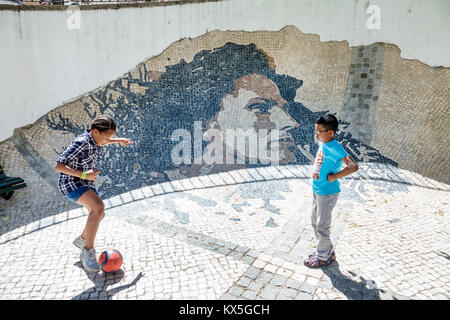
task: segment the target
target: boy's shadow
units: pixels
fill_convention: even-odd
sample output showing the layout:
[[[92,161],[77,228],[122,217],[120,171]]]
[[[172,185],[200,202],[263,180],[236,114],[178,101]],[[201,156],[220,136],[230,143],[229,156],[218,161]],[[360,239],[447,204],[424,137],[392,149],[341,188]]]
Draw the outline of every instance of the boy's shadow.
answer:
[[[391,299],[388,297],[395,298],[391,295],[390,295],[381,289],[377,289],[376,283],[372,280],[367,280],[360,276],[361,281],[356,281],[350,278],[345,275],[340,271],[338,262],[334,261],[332,264],[326,267],[322,268],[322,271],[330,278],[332,286],[336,289],[343,293],[349,300],[378,300]],[[349,271],[352,275],[356,275]]]
[[[122,269],[110,273],[86,272],[82,266],[81,262],[78,262],[74,265],[84,270],[89,279],[94,283],[94,287],[86,290],[81,293],[73,298],[71,300],[111,300],[113,295],[121,291],[129,288],[134,285],[143,277],[143,273],[141,271],[131,283],[115,288],[108,290],[107,289],[108,286],[115,284],[121,281],[124,277],[124,273]]]

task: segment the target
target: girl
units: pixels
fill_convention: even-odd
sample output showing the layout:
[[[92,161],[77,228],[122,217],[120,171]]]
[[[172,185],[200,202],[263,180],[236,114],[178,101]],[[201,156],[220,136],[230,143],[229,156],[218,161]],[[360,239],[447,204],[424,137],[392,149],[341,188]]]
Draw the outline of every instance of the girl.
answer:
[[[81,249],[80,259],[85,270],[89,272],[95,272],[99,270],[99,265],[96,258],[96,253],[94,247],[94,242],[100,221],[104,218],[104,204],[99,195],[95,187],[95,181],[100,171],[94,168],[98,157],[99,147],[115,143],[119,143],[123,146],[127,146],[134,143],[127,138],[113,138],[116,131],[116,125],[113,119],[108,116],[102,115],[95,118],[89,127],[84,133],[77,137],[67,149],[56,161],[55,170],[60,173],[58,188],[62,195],[83,206],[88,210],[89,214],[85,227],[81,235],[74,240],[72,243]]]

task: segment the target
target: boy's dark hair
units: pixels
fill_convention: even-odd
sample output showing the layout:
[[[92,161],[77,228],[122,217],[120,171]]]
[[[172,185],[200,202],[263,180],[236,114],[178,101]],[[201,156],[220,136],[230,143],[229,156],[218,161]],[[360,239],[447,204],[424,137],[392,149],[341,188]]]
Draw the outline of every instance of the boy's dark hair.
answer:
[[[87,130],[89,133],[92,129],[96,129],[100,131],[100,132],[104,132],[110,130],[116,131],[116,125],[114,121],[110,116],[104,115],[100,115],[95,118]]]
[[[338,121],[336,117],[334,115],[330,114],[326,114],[326,115],[320,117],[316,120],[316,124],[318,124],[322,125],[325,129],[329,130],[333,130],[336,133],[338,129]]]

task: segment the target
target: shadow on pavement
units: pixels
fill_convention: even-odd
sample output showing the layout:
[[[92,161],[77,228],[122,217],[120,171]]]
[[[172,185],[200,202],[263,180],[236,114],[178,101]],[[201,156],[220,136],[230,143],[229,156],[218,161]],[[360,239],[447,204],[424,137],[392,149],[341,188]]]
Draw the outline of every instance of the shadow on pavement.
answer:
[[[375,282],[371,280],[367,280],[360,276],[361,282],[353,280],[345,275],[340,271],[338,262],[336,261],[327,267],[322,269],[326,276],[330,278],[333,287],[344,294],[349,300],[379,300],[378,290],[376,287]]]
[[[107,290],[108,286],[110,286],[120,282],[124,277],[124,273],[122,269],[118,269],[120,270],[114,272],[108,273],[103,273],[85,272],[89,279],[94,283],[94,287],[88,289],[79,294],[70,300],[112,300],[113,295],[119,292],[129,288],[135,285],[144,275],[141,271],[134,280],[128,284]],[[74,265],[84,270],[80,261]]]
[[[330,278],[333,287],[344,294],[349,300],[410,300],[410,298],[399,294],[387,292],[385,289],[379,289],[375,282],[375,281],[366,279],[361,276],[359,276],[360,281],[356,281],[346,276],[340,271],[338,262],[336,261],[327,267],[322,269],[326,276]],[[357,276],[353,272],[349,271],[352,275]]]

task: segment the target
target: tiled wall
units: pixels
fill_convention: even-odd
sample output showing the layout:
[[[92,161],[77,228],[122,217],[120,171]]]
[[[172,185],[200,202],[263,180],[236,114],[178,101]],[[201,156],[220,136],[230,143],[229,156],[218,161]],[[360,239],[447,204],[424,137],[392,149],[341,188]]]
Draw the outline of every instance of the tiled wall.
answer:
[[[382,75],[384,43],[376,43],[371,45],[352,48],[352,56],[348,78],[346,92],[343,104],[339,114],[339,119],[350,123],[349,130],[354,138],[364,142],[370,146],[372,135],[373,126],[375,122],[376,110],[381,83]]]
[[[232,128],[253,129],[268,127],[285,128],[280,164],[310,164],[318,147],[314,139],[314,122],[319,116],[329,112],[336,114],[340,120],[340,129],[337,134],[337,139],[355,159],[361,162],[386,163],[415,171],[437,180],[449,183],[449,150],[437,135],[448,133],[449,69],[436,70],[421,63],[400,58],[398,50],[394,45],[380,43],[350,48],[346,42],[320,42],[317,36],[304,34],[294,27],[286,27],[279,32],[227,32],[215,31],[194,39],[186,39],[173,44],[158,56],[143,62],[128,73],[104,86],[55,109],[40,119],[32,126],[15,131],[15,139],[7,139],[0,147],[0,159],[7,173],[24,177],[31,186],[26,196],[33,197],[44,192],[57,198],[55,176],[51,174],[56,158],[97,114],[108,114],[114,117],[118,126],[117,135],[131,138],[136,143],[128,148],[115,145],[102,148],[97,167],[102,170],[98,183],[99,190],[105,198],[144,186],[167,181],[237,169],[262,166],[262,163],[174,165],[170,154],[177,144],[170,138],[176,129],[185,129],[193,138],[197,134],[196,123],[200,122],[202,132],[209,128],[228,129]],[[259,107],[259,117],[252,111]],[[192,138],[190,144],[193,149],[195,143]],[[209,145],[203,141],[203,150]]]
[[[384,52],[383,72],[379,100],[377,106],[376,122],[373,129],[371,145],[396,161],[399,166],[446,183],[450,183],[450,148],[448,148],[450,131],[450,68],[433,68],[417,60],[402,59],[398,48],[392,45],[386,45]]]

